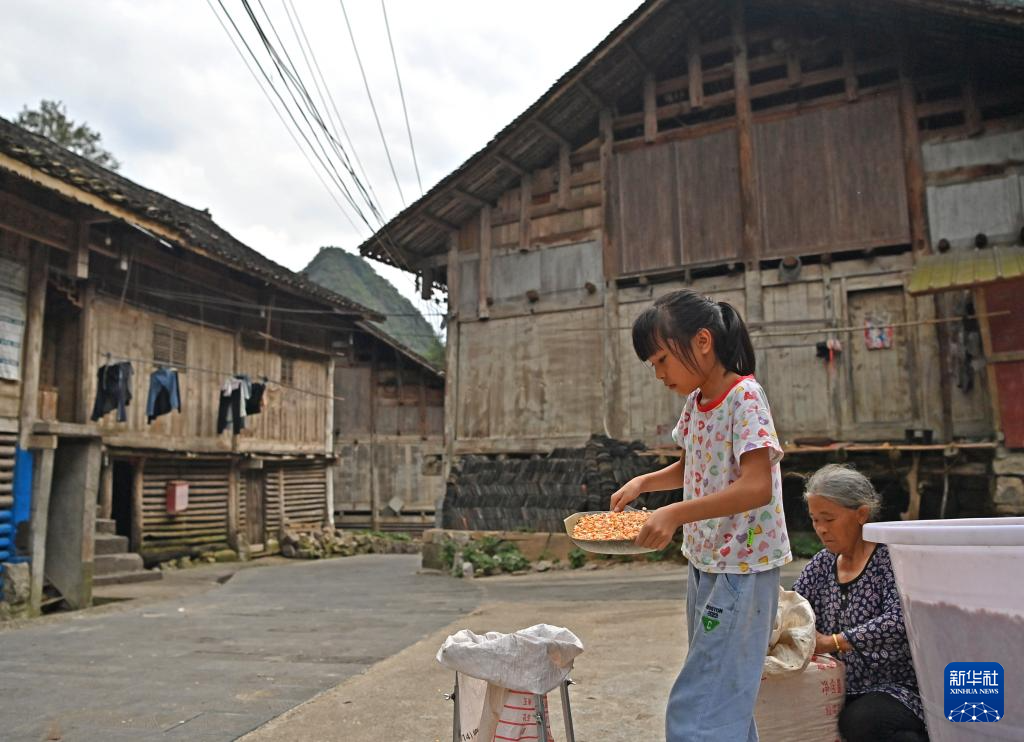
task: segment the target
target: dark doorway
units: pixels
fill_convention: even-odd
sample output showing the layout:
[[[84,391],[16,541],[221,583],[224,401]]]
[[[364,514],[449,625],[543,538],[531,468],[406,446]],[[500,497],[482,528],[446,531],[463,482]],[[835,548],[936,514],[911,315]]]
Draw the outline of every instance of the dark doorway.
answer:
[[[116,521],[115,531],[119,535],[131,537],[132,509],[132,493],[134,474],[134,467],[131,461],[114,460],[112,478],[112,508],[111,517]]]

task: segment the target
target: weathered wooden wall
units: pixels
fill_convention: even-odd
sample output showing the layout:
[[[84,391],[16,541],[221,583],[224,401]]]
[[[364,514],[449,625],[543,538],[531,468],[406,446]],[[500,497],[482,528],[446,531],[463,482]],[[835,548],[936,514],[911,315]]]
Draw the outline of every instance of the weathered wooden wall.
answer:
[[[95,394],[97,368],[109,359],[114,362],[127,358],[133,363],[133,400],[128,409],[128,422],[119,423],[112,412],[96,423],[110,446],[145,447],[200,451],[230,451],[233,443],[230,428],[218,436],[216,426],[221,384],[235,373],[248,373],[254,381],[266,376],[275,381],[280,379],[281,354],[247,346],[231,333],[142,309],[103,296],[94,298],[95,335],[83,365],[89,377],[85,390],[90,403]],[[294,358],[294,383],[288,387],[280,386],[268,401],[266,412],[246,417],[246,427],[239,436],[238,449],[244,451],[325,451],[325,424],[330,397],[327,386],[328,370],[327,360],[308,360]],[[188,367],[178,372],[183,410],[159,417],[150,424],[146,420],[146,403],[150,375],[159,366],[153,362],[153,325],[169,326],[188,335]]]
[[[357,359],[338,363],[335,372],[335,463],[333,468],[336,523],[339,527],[375,527],[432,524],[435,505],[445,491],[440,462],[443,445],[444,411],[444,389],[437,374],[426,370],[381,343],[364,351],[364,362]]]

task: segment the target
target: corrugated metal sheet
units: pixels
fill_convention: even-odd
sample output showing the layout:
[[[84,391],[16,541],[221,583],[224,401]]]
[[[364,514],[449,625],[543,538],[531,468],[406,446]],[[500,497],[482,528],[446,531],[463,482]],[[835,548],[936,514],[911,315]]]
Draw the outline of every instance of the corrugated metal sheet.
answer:
[[[965,288],[1024,277],[1024,247],[1014,246],[1001,246],[989,248],[956,251],[928,256],[922,259],[912,271],[908,291],[912,294],[925,294],[961,288]]]

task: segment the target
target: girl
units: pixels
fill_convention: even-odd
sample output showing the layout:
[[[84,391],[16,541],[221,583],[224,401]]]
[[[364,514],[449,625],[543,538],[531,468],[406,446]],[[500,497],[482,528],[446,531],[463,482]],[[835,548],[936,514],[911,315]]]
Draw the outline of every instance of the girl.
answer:
[[[660,550],[669,544],[679,526],[683,526],[683,552],[690,564],[687,591],[688,656],[670,694],[666,715],[666,742],[758,740],[753,715],[764,660],[777,607],[780,567],[792,560],[783,512],[780,465],[782,454],[764,391],[754,378],[755,354],[745,325],[732,306],[705,298],[689,290],[679,290],[661,297],[638,317],[633,326],[633,345],[639,358],[651,364],[659,381],[686,399],[673,438],[683,450],[679,461],[655,472],[632,479],[611,497],[611,508],[617,512],[645,492],[683,488],[683,500],[655,510],[637,538],[637,544]]]

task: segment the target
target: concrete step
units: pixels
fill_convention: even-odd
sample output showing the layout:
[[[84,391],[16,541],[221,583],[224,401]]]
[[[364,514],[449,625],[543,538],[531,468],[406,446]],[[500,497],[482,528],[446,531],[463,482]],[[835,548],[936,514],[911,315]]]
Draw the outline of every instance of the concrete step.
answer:
[[[162,579],[162,573],[158,570],[139,570],[135,571],[116,572],[102,575],[95,575],[92,583],[94,587],[141,582],[153,581]]]
[[[94,577],[122,572],[141,571],[145,568],[141,555],[135,553],[117,553],[113,554],[97,554],[94,558]]]
[[[112,535],[116,533],[116,522],[112,519],[103,519],[97,518],[95,522],[95,530],[97,534],[108,534]]]
[[[96,533],[94,539],[95,555],[123,554],[128,552],[129,543],[129,539],[124,536],[101,533]]]

